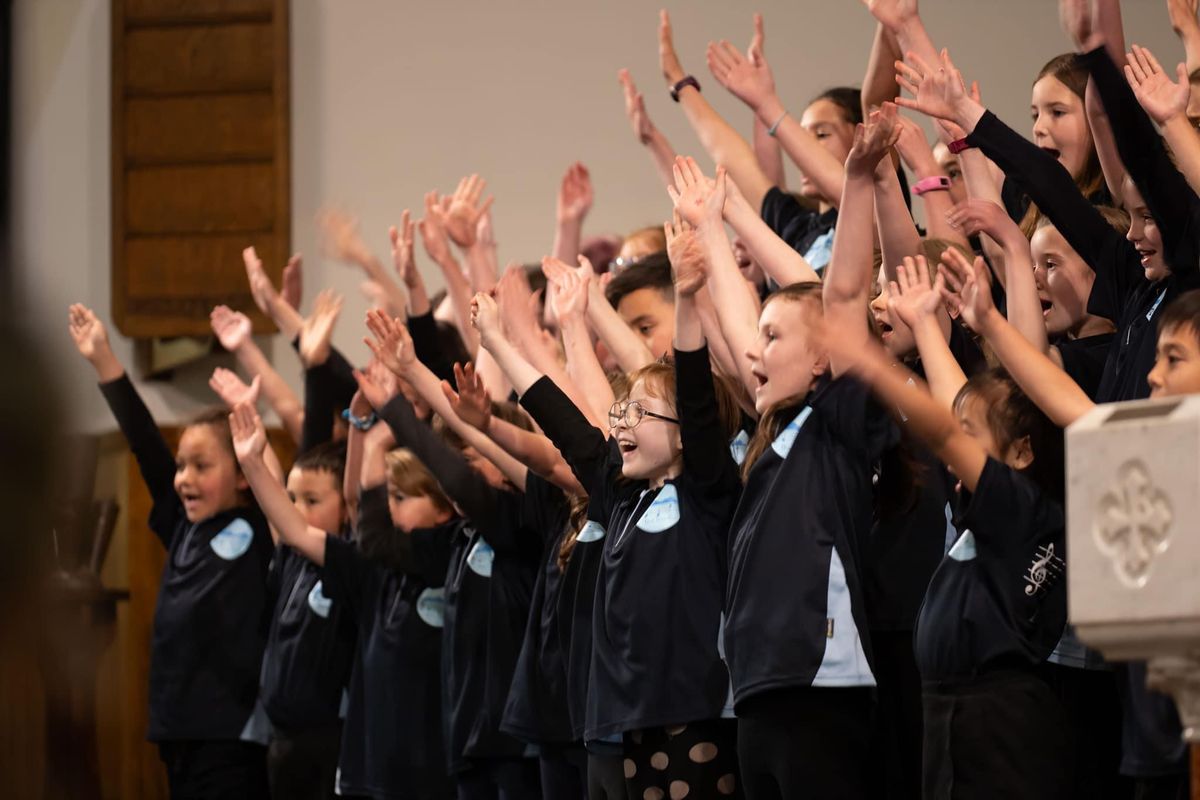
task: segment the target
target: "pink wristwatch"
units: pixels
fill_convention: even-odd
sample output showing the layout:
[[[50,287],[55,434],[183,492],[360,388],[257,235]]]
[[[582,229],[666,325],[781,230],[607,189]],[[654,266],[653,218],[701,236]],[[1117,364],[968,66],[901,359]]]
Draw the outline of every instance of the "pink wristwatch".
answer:
[[[948,177],[939,175],[925,178],[917,182],[912,188],[912,193],[918,196],[934,191],[948,191],[951,187],[951,182]]]

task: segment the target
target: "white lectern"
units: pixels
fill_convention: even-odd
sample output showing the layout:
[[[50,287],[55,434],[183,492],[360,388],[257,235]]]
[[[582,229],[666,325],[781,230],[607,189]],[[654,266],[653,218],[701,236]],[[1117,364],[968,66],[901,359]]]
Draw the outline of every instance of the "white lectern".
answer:
[[[1101,405],[1070,427],[1067,433],[1069,613],[1079,637],[1111,660],[1147,660],[1149,687],[1173,695],[1188,741],[1200,743],[1200,396]]]

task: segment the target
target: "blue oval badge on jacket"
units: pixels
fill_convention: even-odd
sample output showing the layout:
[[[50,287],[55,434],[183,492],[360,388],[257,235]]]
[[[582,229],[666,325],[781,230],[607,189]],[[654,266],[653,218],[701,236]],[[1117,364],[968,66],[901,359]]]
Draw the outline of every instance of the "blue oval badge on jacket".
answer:
[[[328,618],[331,611],[333,601],[323,594],[323,586],[322,581],[318,580],[308,594],[307,601],[310,608],[314,613],[323,618]]]
[[[215,553],[223,559],[230,561],[235,560],[247,552],[252,544],[254,534],[251,525],[245,520],[239,517],[233,520],[210,540],[210,546]]]
[[[481,537],[472,548],[467,558],[467,563],[471,570],[482,577],[491,578],[495,554],[493,548]]]
[[[421,620],[432,627],[440,628],[444,627],[444,591],[442,587],[436,588],[425,588],[418,597],[416,605],[418,615]]]

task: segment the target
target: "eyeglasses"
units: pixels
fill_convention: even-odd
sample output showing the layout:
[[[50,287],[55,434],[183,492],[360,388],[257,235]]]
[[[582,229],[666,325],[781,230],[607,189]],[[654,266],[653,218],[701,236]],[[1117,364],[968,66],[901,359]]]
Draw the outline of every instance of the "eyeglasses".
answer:
[[[634,256],[632,257],[618,257],[610,261],[608,265],[609,271],[616,273],[621,271],[642,261],[645,256]]]
[[[647,410],[638,401],[632,401],[624,404],[617,402],[612,405],[609,412],[610,429],[615,427],[623,421],[627,429],[634,429],[642,422],[645,417],[649,417],[671,423],[679,424],[679,420]]]

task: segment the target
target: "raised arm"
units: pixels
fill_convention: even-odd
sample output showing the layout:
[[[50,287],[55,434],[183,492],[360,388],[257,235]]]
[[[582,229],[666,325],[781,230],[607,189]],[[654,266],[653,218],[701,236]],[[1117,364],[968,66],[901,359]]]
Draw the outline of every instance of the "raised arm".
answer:
[[[737,360],[737,376],[752,396],[758,383],[747,355],[757,334],[758,322],[758,309],[746,290],[746,283],[738,269],[721,219],[712,220],[712,211],[723,211],[727,194],[725,169],[718,168],[716,181],[709,180],[700,170],[693,158],[678,158],[675,167],[675,186],[667,188],[680,217],[697,228],[696,237],[703,250],[710,289],[722,301],[716,305],[721,329],[730,351]]]
[[[947,177],[936,159],[924,132],[915,121],[899,116],[896,123],[901,132],[896,147],[901,159],[916,178],[915,188],[927,180]],[[950,225],[947,218],[953,207],[953,201],[948,188],[927,188],[918,196],[925,209],[925,221],[928,237],[956,243],[966,248],[970,247],[968,239],[961,230]],[[882,243],[883,210],[879,204],[890,197],[894,198],[899,189],[898,180],[894,169],[886,169],[882,163],[876,174],[877,189],[876,194],[877,214],[880,218]],[[902,216],[898,205],[888,215],[900,219],[893,224],[912,226],[912,217],[904,203],[901,192]],[[896,186],[881,195],[879,181],[885,181]]]
[[[330,258],[360,267],[368,279],[380,287],[389,307],[399,314],[407,307],[408,299],[404,291],[386,271],[379,260],[366,245],[359,234],[357,220],[339,211],[328,209],[318,215],[318,224],[321,228],[323,249]]]
[[[894,35],[880,22],[876,28],[861,92],[863,119],[867,117],[871,111],[880,106],[885,102],[893,102],[899,90],[894,78],[894,62],[903,58],[903,53],[899,48]]]
[[[592,267],[585,257],[579,256],[579,268],[572,268],[559,260],[551,258],[543,259],[543,270],[549,282],[556,287],[554,298],[566,360],[566,371],[571,381],[588,401],[590,408],[589,419],[604,421],[615,399],[611,386],[598,360],[586,322],[586,311],[589,299],[590,286],[594,278]]]
[[[1200,187],[1200,135],[1186,116],[1190,93],[1190,84],[1183,63],[1176,66],[1177,82],[1172,82],[1150,51],[1135,44],[1124,69],[1126,77],[1140,105],[1159,126],[1175,160],[1176,165],[1194,191]]]
[[[1167,7],[1171,25],[1184,47],[1186,58],[1186,70],[1189,75],[1200,69],[1200,23],[1197,19],[1197,0],[1167,0]]]
[[[583,223],[593,204],[594,193],[588,170],[582,163],[576,162],[568,168],[561,181],[556,202],[556,225],[554,242],[552,252],[554,257],[564,262],[573,263],[579,254]],[[476,291],[488,291],[488,288],[476,286]]]
[[[409,317],[426,315],[432,312],[429,296],[423,277],[416,265],[414,247],[414,237],[415,225],[407,208],[401,214],[401,226],[389,226],[389,239],[391,243],[391,253],[395,270],[407,290],[408,304],[406,311]]]
[[[378,311],[368,313],[367,324],[374,338],[365,340],[377,359],[397,376],[407,380],[424,402],[465,442],[494,464],[514,486],[523,492],[527,472],[525,467],[506,453],[488,437],[459,418],[444,393],[442,381],[416,359],[411,340],[402,322]]]
[[[928,382],[932,396],[947,409],[951,408],[954,399],[966,379],[962,369],[955,359],[948,345],[952,324],[941,296],[944,283],[941,277],[931,283],[928,264],[924,256],[905,259],[897,268],[897,280],[889,284],[888,301],[890,313],[898,318],[912,330],[921,360],[922,369]]]
[[[960,296],[963,320],[974,330],[983,335],[999,359],[1025,393],[1056,424],[1065,428],[1092,409],[1095,405],[1073,379],[1033,345],[1000,314],[992,303],[991,294],[986,284],[986,267],[978,261],[962,282],[951,272],[943,270],[941,274],[950,288]]]
[[[586,494],[563,457],[546,436],[523,429],[492,414],[492,402],[484,382],[469,362],[465,366],[455,365],[458,392],[451,388],[448,382],[443,381],[442,390],[455,414],[462,420],[490,438],[507,453],[526,467],[570,494],[578,496]]]
[[[715,163],[725,166],[752,205],[758,208],[771,186],[770,181],[759,166],[752,147],[727,121],[716,112],[696,87],[688,85],[678,91],[678,100],[691,126],[699,138],[705,150]],[[660,65],[668,88],[674,87],[687,75],[680,64],[674,48],[670,19],[665,10],[660,12],[659,39]],[[760,69],[752,76],[758,87],[770,76]],[[723,60],[718,64],[709,65],[711,70],[723,70]]]
[[[595,428],[582,412],[554,383],[526,361],[504,334],[495,300],[488,295],[480,294],[473,299],[472,322],[480,332],[481,346],[491,352],[521,397],[521,402],[570,466],[582,487],[589,492],[601,488],[608,479],[608,448],[605,435]]]
[[[917,0],[862,0],[869,11],[895,38],[899,53],[914,53],[920,58],[931,64],[937,57],[937,51],[920,17]]]
[[[424,197],[425,215],[416,225],[426,252],[442,271],[448,296],[454,311],[454,321],[470,353],[474,353],[478,346],[477,335],[469,324],[470,284],[462,272],[461,266],[451,253],[448,236],[442,221],[444,215],[443,202],[438,197],[436,192],[429,192]]]
[[[669,185],[672,178],[671,171],[675,153],[669,142],[650,119],[645,107],[644,97],[637,89],[628,70],[623,67],[617,74],[622,87],[626,113],[635,135],[651,156],[660,179]]]
[[[790,116],[776,93],[769,66],[761,53],[756,53],[754,60],[747,59],[727,41],[709,45],[707,53],[710,70],[719,83],[749,106],[759,120],[771,130],[783,149],[804,174],[811,180],[824,198],[839,198],[843,177],[843,166],[819,141],[816,136],[801,125],[798,120]],[[718,163],[727,166],[749,201],[761,205],[762,195],[748,191],[730,163],[718,159]],[[763,196],[769,187],[764,185]]]
[[[273,320],[286,339],[293,339],[298,333],[303,320],[297,309],[297,305],[290,302],[277,290],[265,271],[254,247],[248,247],[243,250],[243,260],[252,296],[260,310]],[[290,291],[299,298],[302,275],[302,262],[300,254],[294,254],[284,268],[284,288],[295,287]]]
[[[757,162],[770,183],[781,189],[785,188],[786,181],[780,144],[768,127],[758,116],[754,114],[753,123],[753,146]],[[746,55],[747,60],[753,63],[765,63],[764,49],[765,41],[765,33],[762,13],[755,13],[753,17],[754,33]],[[773,75],[771,79],[773,86]]]
[[[954,209],[950,218],[952,223],[969,234],[985,233],[1001,245],[1004,251],[1006,302],[1008,319],[1035,348],[1048,355],[1055,351],[1049,343],[1045,320],[1034,277],[1034,266],[1028,240],[1002,207],[994,203],[976,200],[969,200]],[[972,268],[960,254],[950,256],[948,252],[946,259],[964,276]]]
[[[795,283],[820,281],[819,276],[803,256],[777,235],[764,221],[756,208],[752,208],[735,183],[727,183],[726,197],[724,211],[725,220],[740,238],[766,274],[780,286],[786,286]]]
[[[589,296],[587,308],[587,318],[589,325],[616,360],[621,371],[629,373],[653,362],[655,358],[643,340],[624,321],[609,302],[599,280],[593,280],[589,289]]]
[[[308,524],[289,496],[280,479],[272,470],[270,464],[273,455],[268,456],[269,446],[263,422],[252,405],[243,403],[235,408],[229,418],[235,453],[244,475],[273,532],[281,542],[293,548],[318,566],[323,565],[326,533]]]
[[[240,312],[235,312],[222,304],[211,310],[210,321],[214,332],[222,346],[234,355],[249,375],[260,377],[262,384],[262,392],[293,440],[299,443],[303,421],[303,408],[299,399],[267,359],[252,338],[250,319]]]
[[[823,288],[824,313],[827,324],[837,329],[850,341],[865,343],[869,336],[867,316],[873,258],[874,198],[874,174],[877,166],[894,143],[898,133],[894,126],[889,126],[884,112],[874,112],[867,125],[861,125],[856,129],[854,141],[846,163],[846,178],[841,200],[838,224],[835,230],[831,260],[824,277]],[[830,362],[836,376],[845,372],[844,366],[835,361]]]
[[[91,364],[95,371],[103,394],[137,462],[154,504],[150,524],[155,533],[168,545],[173,531],[173,524],[184,512],[174,488],[175,459],[154,421],[110,346],[106,327],[90,309],[80,304],[72,304],[68,314],[69,332],[80,355]]]

